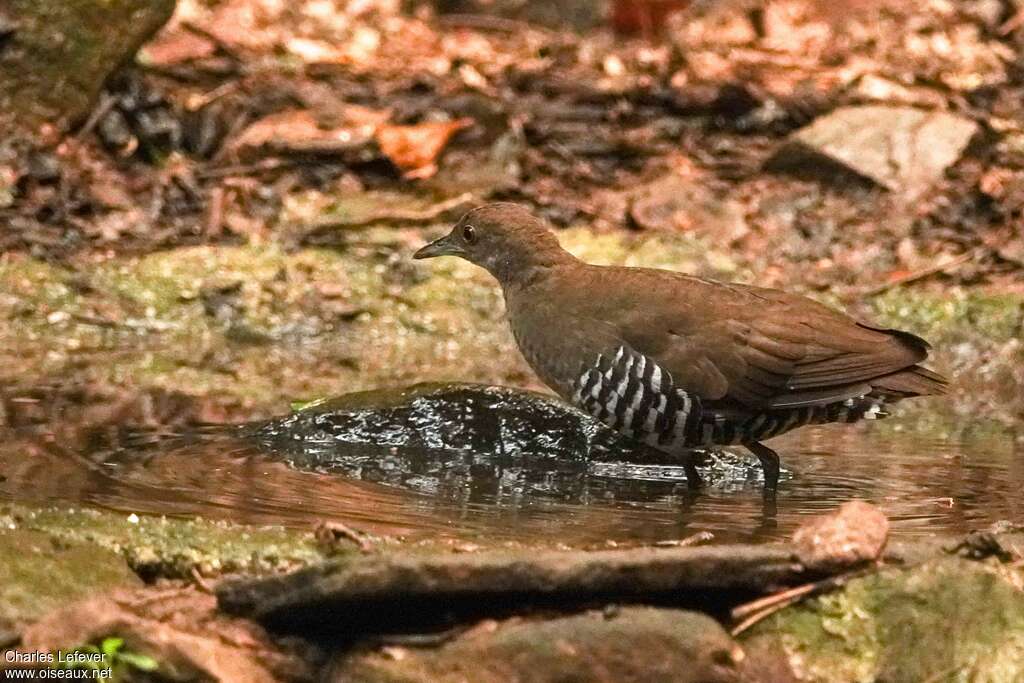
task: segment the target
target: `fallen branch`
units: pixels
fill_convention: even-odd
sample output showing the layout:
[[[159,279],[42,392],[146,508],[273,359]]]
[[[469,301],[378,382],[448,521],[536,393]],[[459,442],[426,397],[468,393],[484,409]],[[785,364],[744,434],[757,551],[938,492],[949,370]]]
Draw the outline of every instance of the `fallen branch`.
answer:
[[[197,170],[195,174],[198,179],[210,179],[230,177],[248,176],[300,166],[307,162],[295,159],[264,159],[257,162],[248,164],[237,164],[201,169]]]
[[[1015,31],[1022,26],[1024,26],[1024,7],[1023,7],[1018,11],[998,28],[997,31],[1000,36],[1007,36]]]
[[[522,34],[526,32],[534,32],[549,37],[555,36],[556,32],[546,28],[520,20],[491,15],[468,13],[455,13],[438,16],[437,21],[440,25],[449,28],[465,28],[486,31],[493,31],[514,34]]]

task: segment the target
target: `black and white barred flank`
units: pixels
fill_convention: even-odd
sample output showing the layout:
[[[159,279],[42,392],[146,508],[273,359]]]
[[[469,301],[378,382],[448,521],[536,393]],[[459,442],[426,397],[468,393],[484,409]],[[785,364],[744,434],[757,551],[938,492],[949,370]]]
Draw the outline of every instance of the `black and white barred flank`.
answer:
[[[613,358],[599,355],[593,366],[583,369],[573,387],[572,402],[613,429],[653,446],[663,448],[678,447],[687,448],[752,442],[770,438],[804,425],[834,422],[854,422],[861,419],[874,419],[886,416],[882,398],[863,396],[832,404],[755,412],[720,409],[707,405],[697,396],[676,387],[671,374],[649,358],[621,346]]]
[[[599,354],[594,366],[584,370],[577,380],[572,398],[575,404],[606,424],[625,434],[654,445],[683,444],[687,439],[687,434],[694,432],[703,409],[699,398],[676,388],[671,375],[645,356],[620,347],[613,359]]]

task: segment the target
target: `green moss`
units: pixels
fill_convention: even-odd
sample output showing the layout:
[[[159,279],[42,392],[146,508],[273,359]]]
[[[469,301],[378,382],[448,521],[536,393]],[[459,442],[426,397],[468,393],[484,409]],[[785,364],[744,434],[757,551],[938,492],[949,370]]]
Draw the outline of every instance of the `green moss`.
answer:
[[[120,555],[132,569],[146,577],[188,577],[195,571],[208,575],[224,573],[281,571],[324,559],[324,554],[311,534],[274,527],[251,527],[216,521],[189,520],[129,515],[86,509],[30,509],[17,507],[6,512],[0,520],[4,528],[32,531],[56,542],[80,547],[87,545]]]
[[[761,624],[745,637],[747,641],[763,638],[777,641],[785,650],[794,669],[809,681],[965,681],[998,683],[1024,679],[1024,597],[1024,572],[994,564],[945,557],[908,570],[887,570],[850,582],[842,591],[808,601],[781,612]]]
[[[953,289],[942,294],[915,292],[913,297],[900,290],[894,290],[873,299],[872,306],[877,319],[884,324],[909,329],[932,340],[953,343],[981,338],[1002,342],[1011,339],[1020,339],[1024,330],[1024,297],[1013,294],[998,295],[968,292],[961,289]]]
[[[140,580],[117,553],[87,543],[58,538],[46,533],[19,528],[4,524],[0,536],[0,612],[0,622],[23,623],[37,619],[50,610],[63,606],[68,603],[122,587],[140,585]]]
[[[289,251],[276,244],[242,247],[204,246],[58,268],[21,256],[0,261],[0,358],[9,375],[29,383],[58,376],[135,388],[157,387],[265,412],[285,410],[289,401],[424,381],[465,381],[540,387],[519,355],[506,323],[500,289],[485,271],[457,259],[412,262],[394,227],[355,230],[358,240],[342,250],[308,249]],[[935,342],[934,367],[969,385],[968,401],[938,402],[924,413],[943,415],[942,429],[951,428],[954,412],[967,410],[1006,422],[1021,404],[1024,352],[1019,344],[1022,298],[958,293],[942,296],[894,291],[874,299],[870,315],[883,324],[915,331]],[[724,278],[745,279],[727,260],[687,235],[598,234],[580,227],[558,233],[567,248],[590,262],[662,267]],[[82,350],[88,350],[88,363],[78,362]],[[438,225],[428,233],[439,234],[447,227]]]

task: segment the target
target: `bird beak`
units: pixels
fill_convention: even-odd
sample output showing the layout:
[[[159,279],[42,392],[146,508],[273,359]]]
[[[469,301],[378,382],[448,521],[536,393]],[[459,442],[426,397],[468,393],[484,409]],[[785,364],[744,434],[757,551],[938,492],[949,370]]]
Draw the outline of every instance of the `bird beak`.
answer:
[[[423,259],[447,255],[460,256],[465,253],[461,246],[454,242],[450,233],[430,243],[418,250],[413,256],[414,259]]]

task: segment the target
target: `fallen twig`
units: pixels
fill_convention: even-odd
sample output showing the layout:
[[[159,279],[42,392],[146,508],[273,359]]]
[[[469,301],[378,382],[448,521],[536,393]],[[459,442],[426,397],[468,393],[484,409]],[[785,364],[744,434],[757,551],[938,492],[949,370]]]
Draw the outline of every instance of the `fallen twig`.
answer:
[[[81,140],[88,136],[103,117],[113,108],[118,99],[106,92],[101,94],[99,103],[95,107],[86,121],[76,134],[76,138]]]
[[[199,571],[197,567],[193,566],[190,571],[191,578],[198,589],[204,593],[209,594],[214,594],[214,584],[205,579]]]
[[[945,261],[940,262],[886,282],[861,292],[862,296],[875,296],[897,287],[929,277],[933,275],[950,271],[963,264],[977,257],[983,251],[985,247],[977,247],[964,253]]]
[[[731,631],[732,636],[736,636],[773,614],[796,603],[805,598],[821,594],[842,587],[852,579],[865,575],[874,569],[874,567],[867,568],[795,587],[750,602],[733,609],[731,615],[734,620],[743,619]]]
[[[224,221],[225,189],[221,186],[217,186],[211,190],[204,230],[206,235],[210,237],[218,237],[223,233]]]
[[[323,521],[314,528],[314,536],[320,544],[331,547],[336,545],[338,541],[344,539],[356,544],[361,552],[368,552],[374,547],[367,535],[340,522],[334,521]]]
[[[704,543],[714,540],[714,534],[707,531],[702,531],[681,539],[672,539],[654,542],[655,547],[687,547]]]
[[[1024,26],[1024,8],[1022,8],[1000,26],[998,27],[997,31],[1000,36],[1007,36],[1022,26]]]
[[[379,647],[431,648],[435,648],[443,645],[472,630],[473,626],[460,625],[442,631],[430,633],[396,634],[381,634],[373,639],[374,643]]]
[[[235,176],[247,176],[290,168],[307,163],[297,159],[264,159],[257,162],[246,164],[237,164],[201,169],[197,170],[195,174],[198,179],[211,179]]]

